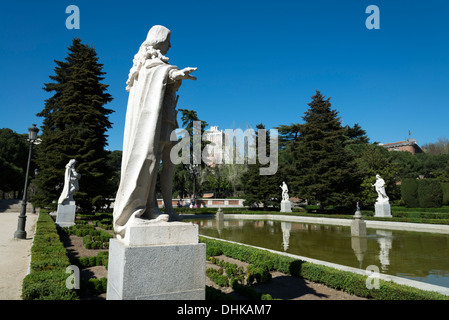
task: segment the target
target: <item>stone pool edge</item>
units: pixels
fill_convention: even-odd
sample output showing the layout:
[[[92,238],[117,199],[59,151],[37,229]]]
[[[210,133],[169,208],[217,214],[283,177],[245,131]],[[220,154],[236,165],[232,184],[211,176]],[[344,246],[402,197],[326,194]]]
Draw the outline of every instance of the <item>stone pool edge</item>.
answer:
[[[276,220],[288,222],[295,222],[334,225],[349,226],[351,225],[352,219],[331,218],[317,217],[292,216],[288,215],[273,215],[241,214],[225,214],[223,218],[227,219],[272,220]],[[365,220],[367,228],[376,228],[394,230],[412,231],[421,232],[440,233],[449,234],[449,225],[434,224],[416,223],[405,222],[385,221]]]

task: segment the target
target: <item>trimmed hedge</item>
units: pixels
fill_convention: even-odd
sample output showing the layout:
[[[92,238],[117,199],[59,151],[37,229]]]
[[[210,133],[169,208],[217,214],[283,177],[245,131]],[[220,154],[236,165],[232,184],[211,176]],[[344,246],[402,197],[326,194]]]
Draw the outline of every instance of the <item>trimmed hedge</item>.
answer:
[[[446,191],[446,200],[444,197],[444,192],[447,184],[442,185],[440,181],[436,179],[421,179],[423,180],[412,179],[403,179],[401,186],[401,197],[404,202],[406,207],[411,208],[415,208],[419,207],[424,208],[440,208],[444,203],[444,201],[448,201],[447,197],[449,197],[447,193],[449,190]]]
[[[81,268],[91,267],[96,266],[105,266],[107,270],[108,264],[108,258],[109,252],[107,251],[102,251],[104,252],[99,252],[96,256],[76,257],[70,260],[71,264],[76,265]]]
[[[105,293],[107,290],[107,277],[96,279],[98,278],[90,278],[89,280],[83,279],[81,279],[81,290],[84,291],[88,290],[92,292],[93,293],[98,294]]]
[[[79,298],[75,290],[70,290],[66,288],[66,280],[70,275],[70,273],[66,273],[66,269],[70,264],[68,257],[66,255],[66,250],[59,238],[55,224],[48,212],[41,208],[36,225],[36,230],[31,251],[30,273],[24,279],[22,283],[22,300],[78,300]]]
[[[449,297],[435,292],[431,292],[379,279],[379,289],[368,289],[366,285],[367,276],[362,275],[340,270],[325,266],[314,264],[264,250],[222,241],[215,239],[211,239],[200,236],[200,241],[207,244],[206,251],[207,256],[214,255],[223,255],[265,268],[270,266],[271,270],[277,270],[286,274],[307,279],[314,282],[321,283],[331,288],[339,290],[361,297],[380,300],[449,300]]]
[[[244,284],[245,272],[243,267],[239,267],[235,264],[220,260],[213,256],[207,256],[208,260],[221,267],[220,269],[208,268],[206,271],[206,275],[220,287],[227,287],[231,286],[234,291],[252,300],[273,300],[270,294],[265,294],[258,292],[250,286],[255,280],[258,283],[271,281],[272,277],[269,271],[253,265],[248,265],[246,273],[246,285]],[[214,295],[211,299],[217,299]]]
[[[443,194],[443,198],[442,202],[444,206],[445,206],[449,205],[449,183],[441,183],[442,190]]]
[[[438,208],[442,206],[443,198],[443,193],[440,181],[436,179],[424,179],[419,181],[418,186],[419,206],[425,208]]]
[[[402,199],[404,202],[406,207],[411,208],[416,208],[420,206],[419,204],[418,189],[418,179],[408,178],[407,179],[403,179],[401,185],[401,195]]]
[[[111,234],[106,231],[100,229],[96,229],[95,226],[89,224],[84,221],[79,221],[74,226],[66,227],[62,228],[62,232],[70,235],[71,234],[78,236],[83,237],[83,243],[86,249],[107,249],[109,246],[109,239],[113,237]]]
[[[218,289],[215,288],[211,286],[207,286],[207,284],[205,289],[206,295],[206,300],[235,300],[234,298]]]

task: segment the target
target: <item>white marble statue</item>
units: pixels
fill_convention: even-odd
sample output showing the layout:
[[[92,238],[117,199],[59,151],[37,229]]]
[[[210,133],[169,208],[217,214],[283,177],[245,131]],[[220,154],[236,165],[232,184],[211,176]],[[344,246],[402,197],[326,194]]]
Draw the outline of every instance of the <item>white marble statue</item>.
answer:
[[[129,94],[125,125],[120,185],[115,199],[113,216],[114,228],[119,238],[123,238],[128,227],[134,224],[140,224],[152,221],[171,221],[178,220],[178,216],[172,206],[172,185],[174,165],[170,159],[170,151],[177,142],[170,141],[171,132],[178,127],[176,105],[178,97],[176,93],[184,79],[197,80],[189,74],[198,68],[186,68],[181,70],[169,64],[165,55],[171,46],[170,41],[170,30],[158,24],[150,29],[146,39],[142,44],[133,61],[133,65],[130,71],[126,89]],[[155,189],[159,166],[161,161],[163,165],[160,177],[161,190],[165,208],[165,214],[161,213],[158,208]]]
[[[389,198],[386,193],[385,188],[385,183],[384,179],[382,179],[380,175],[377,174],[376,177],[376,182],[371,186],[374,186],[377,193],[378,193],[378,197],[376,201],[376,203],[387,203],[389,202]]]
[[[284,180],[283,183],[280,187],[282,190],[282,201],[288,201],[289,199],[288,190],[289,192],[288,187]]]
[[[64,185],[63,190],[58,200],[58,204],[66,205],[73,201],[74,201],[73,196],[75,191],[79,190],[79,185],[78,181],[81,177],[81,174],[77,173],[74,167],[76,161],[75,159],[71,159],[66,166],[64,178]]]

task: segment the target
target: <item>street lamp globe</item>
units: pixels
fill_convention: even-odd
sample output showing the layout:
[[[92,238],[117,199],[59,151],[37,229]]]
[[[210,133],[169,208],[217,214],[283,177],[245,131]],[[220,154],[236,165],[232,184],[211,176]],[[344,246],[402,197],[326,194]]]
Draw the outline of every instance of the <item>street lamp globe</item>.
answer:
[[[33,124],[31,128],[30,126],[28,129],[29,133],[29,141],[32,142],[36,141],[39,130],[36,126],[36,124]]]

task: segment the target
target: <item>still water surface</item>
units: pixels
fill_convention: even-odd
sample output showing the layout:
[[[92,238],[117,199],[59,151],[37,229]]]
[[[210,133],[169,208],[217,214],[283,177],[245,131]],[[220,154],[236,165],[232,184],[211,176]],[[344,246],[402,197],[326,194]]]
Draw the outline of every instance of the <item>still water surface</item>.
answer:
[[[352,267],[365,269],[370,265],[376,265],[382,273],[411,279],[442,286],[449,287],[449,234],[444,234],[374,229],[367,229],[367,237],[351,237],[350,227],[329,225],[263,220],[240,220],[236,219],[220,221],[213,219],[191,220],[199,226],[199,234],[275,250]]]

